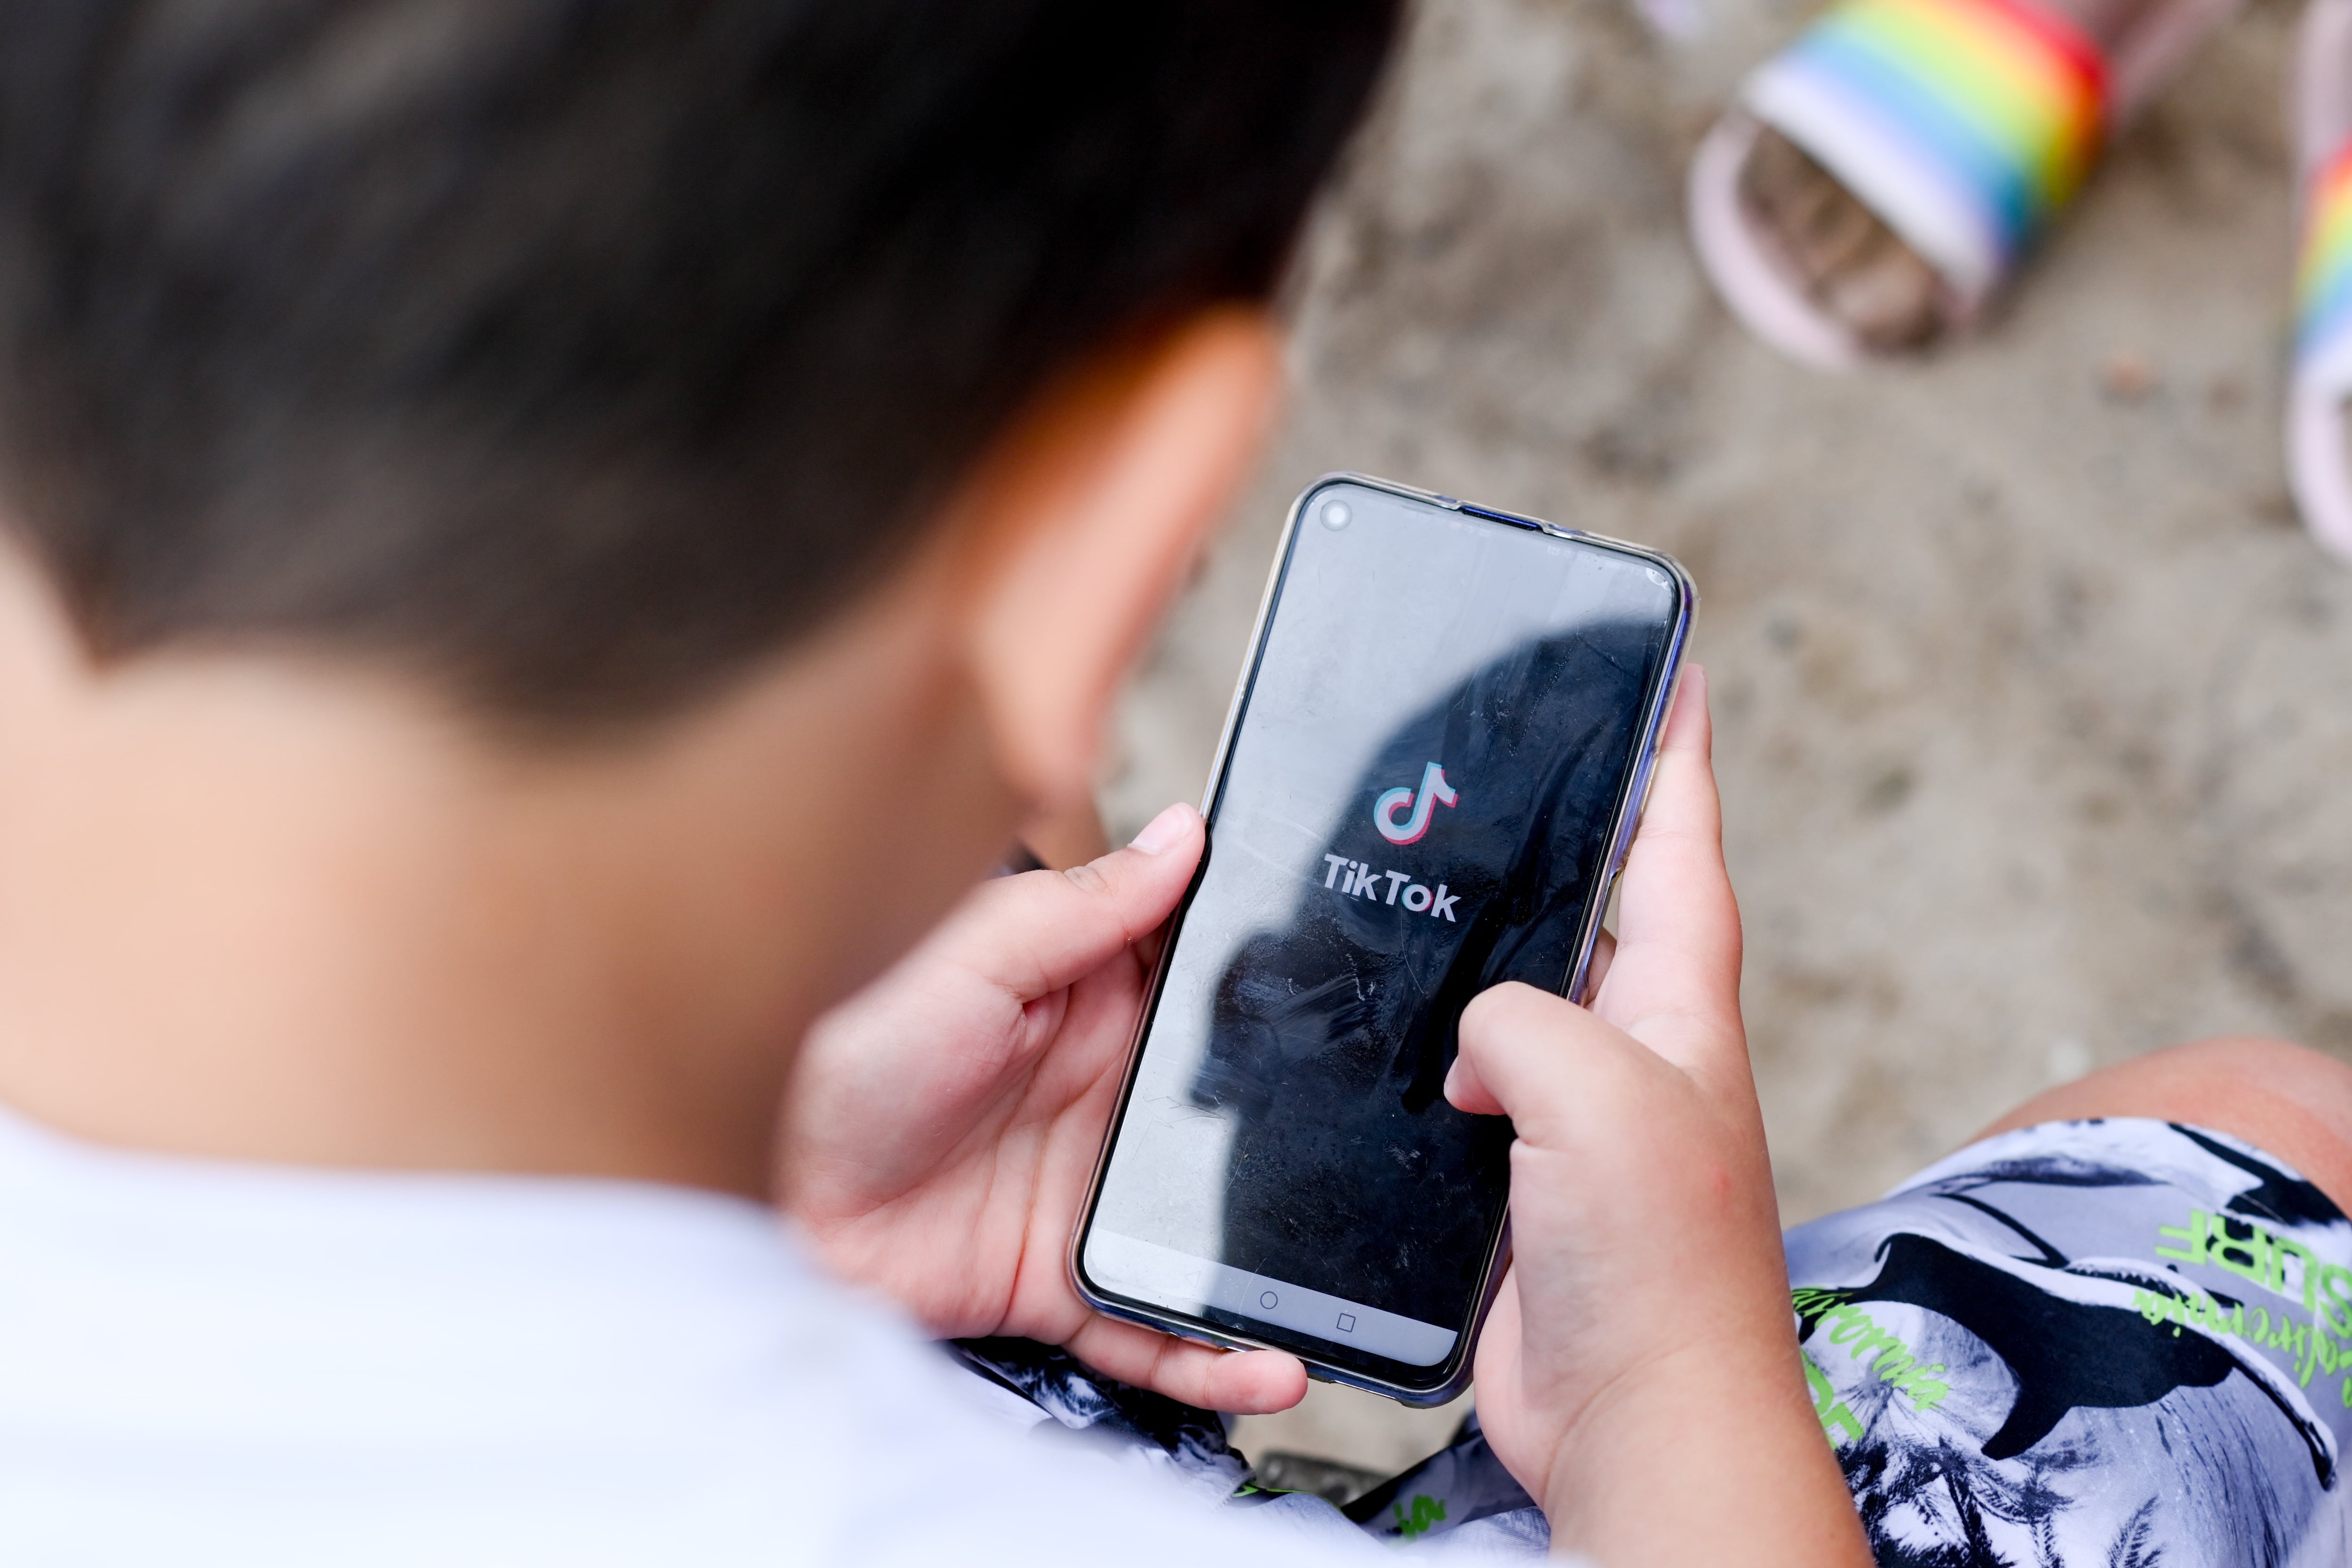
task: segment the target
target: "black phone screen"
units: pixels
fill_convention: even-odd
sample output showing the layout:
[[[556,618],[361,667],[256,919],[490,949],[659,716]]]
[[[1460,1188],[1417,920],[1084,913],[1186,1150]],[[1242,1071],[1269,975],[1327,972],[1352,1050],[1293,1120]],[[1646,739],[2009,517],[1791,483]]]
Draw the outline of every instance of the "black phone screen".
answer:
[[[1512,978],[1557,991],[1568,985],[1685,607],[1684,584],[1656,557],[1339,481],[1305,497],[1211,805],[1208,859],[1177,927],[1077,1259],[1087,1284],[1106,1297],[1177,1312],[1383,1378],[1448,1365],[1475,1311],[1506,1201],[1508,1124],[1455,1111],[1442,1096],[1461,1008],[1484,987]]]

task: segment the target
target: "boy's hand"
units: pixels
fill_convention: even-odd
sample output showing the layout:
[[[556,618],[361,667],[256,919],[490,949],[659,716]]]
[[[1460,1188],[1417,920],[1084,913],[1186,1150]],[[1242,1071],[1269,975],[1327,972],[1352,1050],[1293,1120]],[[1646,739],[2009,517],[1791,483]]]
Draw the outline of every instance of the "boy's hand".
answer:
[[[1094,1315],[1070,1286],[1065,1255],[1118,1088],[1150,969],[1139,948],[1177,906],[1198,861],[1203,839],[1199,814],[1181,805],[1163,813],[1129,847],[1065,873],[1037,871],[985,883],[892,972],[817,1024],[802,1052],[782,1138],[782,1196],[836,1272],[891,1294],[940,1336],[1018,1335],[1063,1345],[1098,1371],[1199,1405],[1233,1412],[1266,1412],[1294,1405],[1306,1392],[1301,1363],[1280,1352],[1224,1352]]]
[[[1479,1346],[1475,1370],[1481,1424],[1499,1456],[1548,1511],[1558,1541],[1617,1568],[1653,1563],[1863,1565],[1871,1561],[1846,1487],[1811,1407],[1793,1330],[1771,1175],[1738,1007],[1740,925],[1722,858],[1703,671],[1687,671],[1665,735],[1651,802],[1624,872],[1620,938],[1589,1010],[1522,984],[1486,992],[1465,1012],[1447,1096],[1464,1110],[1512,1116],[1511,1194],[1514,1263]]]

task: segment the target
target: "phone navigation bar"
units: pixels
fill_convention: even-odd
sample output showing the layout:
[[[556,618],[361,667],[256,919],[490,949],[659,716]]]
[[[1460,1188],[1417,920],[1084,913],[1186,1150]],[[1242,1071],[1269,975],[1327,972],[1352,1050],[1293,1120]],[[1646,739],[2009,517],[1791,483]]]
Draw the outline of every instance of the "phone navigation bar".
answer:
[[[1437,1365],[1452,1352],[1458,1335],[1450,1330],[1098,1228],[1089,1237],[1083,1263],[1094,1284],[1117,1294],[1182,1313],[1201,1315],[1210,1308],[1414,1366]]]

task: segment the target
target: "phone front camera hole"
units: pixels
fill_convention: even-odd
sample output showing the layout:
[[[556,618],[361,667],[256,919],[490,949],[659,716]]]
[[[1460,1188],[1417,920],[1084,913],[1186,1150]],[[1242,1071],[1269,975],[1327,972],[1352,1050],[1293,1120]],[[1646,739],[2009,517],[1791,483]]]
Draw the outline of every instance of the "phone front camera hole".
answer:
[[[1319,510],[1320,520],[1325,527],[1335,531],[1345,528],[1351,520],[1351,510],[1344,501],[1333,500],[1324,502]]]

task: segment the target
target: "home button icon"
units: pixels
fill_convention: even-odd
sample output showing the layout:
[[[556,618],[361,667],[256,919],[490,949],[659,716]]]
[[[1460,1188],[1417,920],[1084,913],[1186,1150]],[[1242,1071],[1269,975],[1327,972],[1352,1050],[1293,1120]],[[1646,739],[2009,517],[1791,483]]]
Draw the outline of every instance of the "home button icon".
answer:
[[[1278,1298],[1276,1292],[1269,1290],[1263,1293],[1259,1299],[1259,1304],[1264,1309],[1270,1310],[1275,1308],[1278,1303]]]

